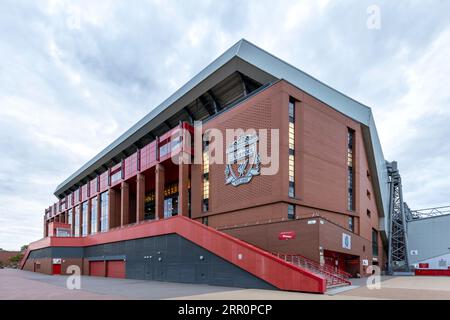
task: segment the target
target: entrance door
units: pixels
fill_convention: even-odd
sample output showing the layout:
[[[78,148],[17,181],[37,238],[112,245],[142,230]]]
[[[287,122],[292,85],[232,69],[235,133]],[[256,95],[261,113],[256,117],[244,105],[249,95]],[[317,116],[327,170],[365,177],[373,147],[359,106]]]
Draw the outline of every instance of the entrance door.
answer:
[[[105,269],[104,261],[90,261],[89,264],[89,275],[92,276],[103,277],[105,276],[105,272],[104,267]]]
[[[61,275],[61,264],[53,264],[52,267],[52,274],[55,275]]]
[[[121,260],[117,260],[119,261],[107,261],[107,277],[118,278],[125,278],[125,261]]]

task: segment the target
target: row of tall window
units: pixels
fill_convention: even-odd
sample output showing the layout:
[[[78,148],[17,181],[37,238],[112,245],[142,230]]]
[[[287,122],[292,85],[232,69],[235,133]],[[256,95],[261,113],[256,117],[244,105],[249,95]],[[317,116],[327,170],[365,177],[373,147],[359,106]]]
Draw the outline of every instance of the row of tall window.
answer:
[[[288,133],[289,155],[288,165],[289,175],[289,197],[295,197],[295,101],[292,99],[290,99],[289,104],[289,129]]]
[[[209,158],[209,140],[207,136],[204,138],[203,145],[203,189],[202,196],[203,212],[205,212],[209,211],[209,190],[210,186],[209,181],[209,165],[210,167]]]
[[[97,197],[91,198],[91,208],[89,213],[88,203],[86,200],[81,206],[81,213],[80,210],[80,205],[68,210],[67,223],[71,225],[73,224],[73,228],[72,228],[74,236],[86,236],[88,233],[88,216],[90,216],[91,222],[91,234],[97,233],[98,224],[99,222],[97,218]],[[100,195],[100,231],[104,232],[108,230],[108,192],[105,192]],[[80,222],[81,224],[81,235],[80,232]]]
[[[289,197],[294,198],[295,196],[295,112],[295,100],[290,97],[288,108],[289,119],[288,136],[288,153],[289,151],[288,160],[288,166],[289,186],[288,193]],[[295,205],[289,203],[288,208],[288,219],[295,219]]]

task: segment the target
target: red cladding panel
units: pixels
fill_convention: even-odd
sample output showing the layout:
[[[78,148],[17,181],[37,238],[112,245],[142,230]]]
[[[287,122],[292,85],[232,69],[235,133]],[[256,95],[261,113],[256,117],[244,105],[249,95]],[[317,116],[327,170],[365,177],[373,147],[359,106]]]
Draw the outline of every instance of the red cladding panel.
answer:
[[[90,196],[92,196],[96,194],[98,190],[97,189],[97,178],[95,178],[89,182],[90,184]]]
[[[127,179],[137,174],[137,152],[125,159],[125,179]]]
[[[156,143],[152,142],[141,149],[140,155],[141,171],[143,171],[155,165],[156,163]]]
[[[101,173],[100,180],[100,192],[106,191],[108,188],[108,171],[107,171],[102,174]]]
[[[81,187],[81,201],[84,201],[88,199],[88,185],[86,184]]]

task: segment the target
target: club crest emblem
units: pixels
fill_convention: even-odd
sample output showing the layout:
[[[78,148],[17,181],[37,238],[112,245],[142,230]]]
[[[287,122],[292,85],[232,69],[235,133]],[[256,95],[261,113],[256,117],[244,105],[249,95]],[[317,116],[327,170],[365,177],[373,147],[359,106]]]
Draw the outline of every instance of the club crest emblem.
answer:
[[[250,135],[241,135],[232,143],[226,148],[227,162],[225,169],[225,184],[229,184],[236,186],[250,182],[253,176],[260,174],[260,157],[257,151],[258,136],[255,133]]]

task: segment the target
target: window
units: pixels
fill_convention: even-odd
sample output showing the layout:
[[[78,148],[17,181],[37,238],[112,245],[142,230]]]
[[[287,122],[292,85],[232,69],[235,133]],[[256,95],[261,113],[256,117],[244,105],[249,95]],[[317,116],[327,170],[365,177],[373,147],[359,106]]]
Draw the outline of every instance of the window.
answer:
[[[288,219],[293,220],[296,218],[295,211],[295,205],[289,204],[288,207]]]
[[[97,219],[97,197],[95,197],[91,199],[91,214],[90,212],[91,218],[91,234],[93,234],[97,232],[97,224],[98,226]]]
[[[67,223],[71,225],[70,229],[71,231],[72,236],[74,234],[73,229],[72,221],[73,213],[72,209],[69,209],[68,212],[68,219]]]
[[[288,134],[289,154],[288,163],[289,185],[289,189],[288,193],[289,197],[295,197],[295,101],[291,98],[289,102],[289,123]]]
[[[80,206],[76,206],[75,208],[74,219],[74,236],[76,237],[80,236],[80,229],[79,231],[80,223]]]
[[[178,183],[174,183],[165,188],[164,193],[165,198],[164,199],[164,217],[166,218],[177,215],[178,213]]]
[[[207,227],[208,225],[208,217],[202,217],[202,224],[206,225]]]
[[[111,184],[113,184],[121,180],[122,178],[122,170],[118,170],[118,171],[111,175]]]
[[[100,208],[101,212],[100,225],[100,231],[103,232],[107,231],[109,226],[108,217],[108,200],[109,202],[108,196],[108,192],[105,192],[100,195]]]
[[[354,232],[354,217],[352,216],[351,215],[348,219],[348,227],[351,232]]]
[[[82,226],[82,236],[86,236],[88,233],[88,213],[88,203],[86,200],[82,205],[82,222],[81,220]]]
[[[209,211],[209,187],[210,189],[209,179],[209,143],[208,138],[205,134],[204,138],[203,149],[203,211],[205,212]]]
[[[371,212],[368,208],[366,212],[366,213],[369,218],[371,217]]]
[[[354,143],[354,132],[352,129],[348,128],[347,141],[347,150],[348,148],[347,156],[347,160],[348,174],[347,172],[348,178],[348,210],[350,211],[354,211],[354,169],[353,165]]]
[[[156,192],[152,191],[148,193],[147,193],[145,197],[144,204],[144,211],[145,209],[144,216],[144,220],[154,220],[155,218],[155,193]]]
[[[372,230],[372,255],[375,257],[379,256],[378,255],[378,234],[377,230],[373,229]]]

